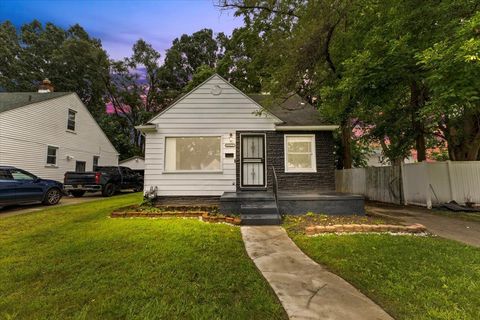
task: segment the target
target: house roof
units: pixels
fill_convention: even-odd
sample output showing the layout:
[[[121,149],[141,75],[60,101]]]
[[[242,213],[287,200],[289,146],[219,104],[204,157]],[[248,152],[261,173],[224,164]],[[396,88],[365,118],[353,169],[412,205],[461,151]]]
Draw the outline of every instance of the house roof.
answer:
[[[18,108],[35,103],[36,103],[72,94],[71,92],[54,92],[48,93],[26,92],[6,92],[0,93],[0,113],[10,110]]]
[[[121,164],[131,160],[138,159],[144,160],[144,157],[138,156],[135,156],[119,161],[119,164]]]
[[[274,115],[284,122],[276,126],[312,126],[329,125],[330,123],[321,117],[318,110],[310,104],[304,100],[297,94],[290,95],[284,98],[280,97],[275,98],[268,94],[249,94],[248,96],[260,105],[266,110]]]

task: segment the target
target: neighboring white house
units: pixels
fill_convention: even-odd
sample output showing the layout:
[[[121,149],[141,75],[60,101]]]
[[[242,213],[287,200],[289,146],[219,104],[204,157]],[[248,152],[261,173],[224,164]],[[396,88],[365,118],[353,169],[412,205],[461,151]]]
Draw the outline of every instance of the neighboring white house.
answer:
[[[83,103],[75,93],[61,92],[52,92],[47,91],[31,93],[0,93],[0,165],[14,166],[28,171],[40,177],[62,181],[66,171],[91,171],[95,165],[118,165],[118,153]]]
[[[119,164],[121,166],[127,167],[133,170],[137,171],[141,171],[145,170],[145,161],[143,157],[137,156],[136,156],[120,161]]]

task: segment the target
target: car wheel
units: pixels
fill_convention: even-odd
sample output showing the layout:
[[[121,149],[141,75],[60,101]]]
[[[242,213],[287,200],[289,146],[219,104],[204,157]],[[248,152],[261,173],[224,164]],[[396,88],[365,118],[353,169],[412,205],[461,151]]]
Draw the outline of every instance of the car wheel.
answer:
[[[105,185],[102,191],[102,196],[106,197],[110,197],[114,195],[116,190],[114,184],[110,183],[109,183]]]
[[[135,193],[136,192],[139,192],[143,190],[143,185],[139,185],[137,186],[133,189]]]
[[[51,188],[53,189],[48,190],[45,196],[45,200],[44,198],[43,204],[48,205],[54,205],[58,203],[62,197],[62,194],[60,190],[56,188]]]
[[[82,197],[85,193],[85,191],[81,190],[73,190],[75,191],[70,191],[71,195],[74,197]]]

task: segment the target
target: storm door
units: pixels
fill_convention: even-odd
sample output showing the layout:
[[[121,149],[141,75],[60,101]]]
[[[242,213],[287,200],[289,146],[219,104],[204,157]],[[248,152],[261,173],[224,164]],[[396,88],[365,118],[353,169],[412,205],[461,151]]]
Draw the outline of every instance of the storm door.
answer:
[[[241,135],[241,187],[265,187],[265,135],[254,135],[248,134],[246,135]]]

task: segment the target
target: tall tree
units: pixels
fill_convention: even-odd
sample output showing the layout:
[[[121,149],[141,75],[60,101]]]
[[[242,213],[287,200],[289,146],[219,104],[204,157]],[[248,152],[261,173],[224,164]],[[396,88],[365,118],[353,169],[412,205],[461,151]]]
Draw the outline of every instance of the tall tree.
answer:
[[[162,94],[160,86],[161,80],[161,75],[160,54],[151,45],[140,39],[133,46],[133,52],[131,56],[120,61],[111,61],[109,76],[103,79],[107,94],[106,100],[109,106],[113,109],[113,113],[118,119],[107,118],[104,122],[106,124],[116,123],[122,125],[123,135],[129,138],[133,154],[121,155],[126,157],[130,155],[143,153],[144,143],[143,137],[134,127],[144,123],[150,119],[153,114],[161,110],[162,106]]]
[[[8,20],[0,24],[0,57],[1,61],[0,70],[0,87],[7,91],[36,91],[40,82],[45,78],[49,78],[54,85],[56,91],[75,91],[96,118],[104,112],[103,96],[105,87],[102,80],[108,73],[108,58],[106,53],[102,48],[100,41],[89,36],[82,27],[77,24],[65,30],[51,23],[43,25],[36,20],[22,26],[19,34]]]
[[[171,47],[166,51],[164,64],[161,69],[161,86],[165,105],[169,104],[182,90],[192,78],[197,69],[201,66],[206,66],[211,68],[215,67],[217,60],[219,47],[211,29],[203,29],[190,35],[184,34],[180,37],[174,40]]]
[[[427,76],[426,81],[430,89],[431,98],[425,111],[431,122],[438,123],[439,130],[437,134],[448,142],[448,152],[451,160],[477,160],[480,156],[480,12],[477,11],[475,15],[468,19],[458,19],[453,33],[419,54],[421,65],[425,68]]]
[[[257,0],[223,0],[220,6],[236,8],[236,14],[243,16],[247,24],[252,22],[265,43],[260,53],[269,56],[271,79],[262,86],[273,92],[294,91],[317,102],[322,112],[342,124],[343,168],[349,168],[352,163],[351,144],[352,124],[359,121],[375,129],[367,132],[384,145],[384,152],[396,163],[404,155],[409,146],[414,146],[417,151],[419,162],[426,158],[426,146],[438,130],[431,118],[441,119],[440,124],[454,126],[447,132],[457,137],[457,142],[449,141],[449,147],[459,143],[460,153],[468,153],[470,158],[475,156],[476,146],[465,151],[467,144],[474,141],[476,126],[470,119],[475,106],[475,80],[467,87],[472,93],[468,101],[462,104],[463,110],[471,110],[451,121],[453,112],[438,110],[433,115],[431,105],[440,106],[440,100],[434,97],[440,90],[440,85],[434,90],[435,77],[448,70],[446,63],[443,71],[439,69],[438,60],[448,61],[461,45],[452,45],[453,40],[458,38],[457,29],[478,10],[478,2],[469,0],[449,1],[376,1],[368,0],[344,1],[330,0],[308,1],[283,0],[279,1]],[[469,69],[477,68],[471,57],[475,49],[470,40]],[[430,48],[440,49],[443,42],[451,51],[436,52]],[[458,83],[469,78],[459,74]],[[463,38],[464,43],[473,36],[471,31],[469,36]],[[475,76],[475,72],[466,69],[465,73]],[[430,55],[422,61],[421,53]],[[449,80],[443,75],[443,86]],[[457,66],[450,64],[450,73]],[[461,67],[466,68],[464,58]],[[397,116],[399,121],[391,123]],[[464,128],[459,131],[461,122]],[[471,26],[469,30],[477,30]],[[439,127],[445,133],[445,128]]]

